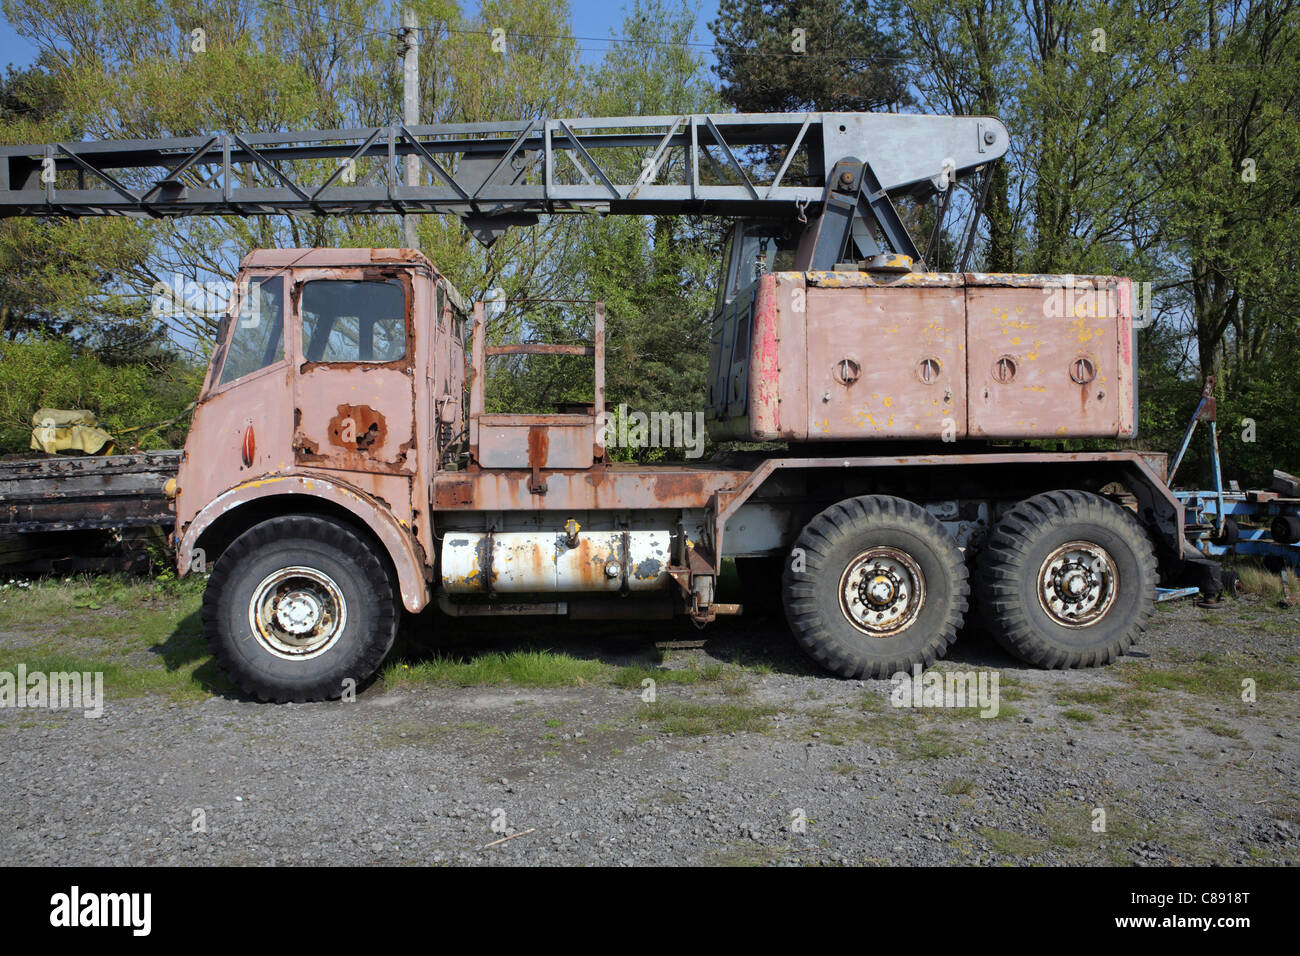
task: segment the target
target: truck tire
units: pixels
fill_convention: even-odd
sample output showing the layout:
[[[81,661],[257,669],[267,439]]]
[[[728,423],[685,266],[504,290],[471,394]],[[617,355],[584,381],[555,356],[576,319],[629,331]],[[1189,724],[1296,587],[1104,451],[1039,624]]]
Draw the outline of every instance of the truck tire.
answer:
[[[1156,560],[1148,537],[1129,511],[1095,494],[1069,490],[1042,493],[1019,503],[1001,517],[979,557],[978,590],[982,609],[995,639],[1012,654],[1029,663],[1048,668],[1092,667],[1109,663],[1134,643],[1155,611]]]
[[[783,594],[787,619],[799,645],[824,668],[843,677],[888,677],[917,665],[928,666],[954,641],[969,601],[968,573],[956,541],[935,517],[914,503],[890,496],[861,496],[838,503],[817,515],[802,531],[783,572]]]
[[[396,594],[389,575],[369,544],[347,525],[329,518],[299,515],[273,518],[258,524],[237,538],[222,554],[213,571],[204,596],[202,615],[205,633],[217,662],[242,690],[265,701],[299,702],[340,697],[348,687],[360,687],[375,674],[395,639],[399,617]]]

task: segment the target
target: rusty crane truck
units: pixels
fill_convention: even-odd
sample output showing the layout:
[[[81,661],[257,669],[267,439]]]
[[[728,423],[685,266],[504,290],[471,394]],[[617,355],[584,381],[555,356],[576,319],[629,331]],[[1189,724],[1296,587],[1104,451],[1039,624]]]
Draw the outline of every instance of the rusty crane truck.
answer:
[[[211,564],[202,617],[215,656],[243,690],[272,701],[324,699],[375,673],[392,646],[401,615],[436,603],[450,615],[563,614],[575,619],[683,614],[701,624],[742,609],[718,600],[723,559],[771,576],[796,641],[823,667],[843,677],[882,676],[934,661],[974,613],[1010,652],[1045,668],[1102,665],[1125,652],[1149,621],[1159,577],[1174,577],[1189,558],[1180,502],[1165,485],[1160,457],[1129,450],[1049,451],[1047,441],[1134,438],[1137,390],[1131,281],[1127,279],[967,272],[978,215],[971,213],[949,272],[927,266],[960,180],[977,213],[981,179],[1009,147],[1004,124],[987,117],[812,113],[549,120],[0,148],[0,215],[456,214],[482,243],[550,213],[707,214],[735,220],[720,268],[708,368],[707,425],[713,440],[773,444],[699,463],[615,463],[602,437],[606,420],[604,310],[595,306],[589,343],[489,342],[482,302],[469,306],[427,257],[408,249],[282,249],[249,252],[239,268],[239,295],[222,322],[172,494],[179,573]],[[530,354],[589,356],[594,373],[591,403],[540,414],[489,413],[485,369],[492,357]],[[894,200],[930,196],[938,210],[928,250],[916,247]],[[398,164],[416,156],[424,182],[404,186]]]

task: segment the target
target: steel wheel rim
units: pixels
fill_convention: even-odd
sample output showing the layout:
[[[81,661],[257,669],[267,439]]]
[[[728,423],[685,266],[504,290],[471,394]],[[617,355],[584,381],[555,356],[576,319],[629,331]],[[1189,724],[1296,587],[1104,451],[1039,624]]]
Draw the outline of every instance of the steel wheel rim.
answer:
[[[266,651],[281,659],[299,661],[313,658],[328,651],[339,639],[346,625],[347,609],[341,590],[331,577],[316,569],[298,566],[278,570],[266,576],[254,590],[249,602],[249,626],[256,640]]]
[[[914,623],[925,601],[925,580],[919,565],[910,555],[896,548],[882,546],[866,550],[850,561],[841,578],[838,591],[841,610],[845,617],[855,628],[871,637],[882,638],[893,636],[905,630]]]
[[[1103,619],[1113,606],[1118,592],[1118,572],[1115,562],[1107,550],[1094,542],[1078,540],[1061,545],[1045,559],[1038,574],[1037,591],[1040,606],[1055,623],[1065,627],[1079,629],[1094,625]]]

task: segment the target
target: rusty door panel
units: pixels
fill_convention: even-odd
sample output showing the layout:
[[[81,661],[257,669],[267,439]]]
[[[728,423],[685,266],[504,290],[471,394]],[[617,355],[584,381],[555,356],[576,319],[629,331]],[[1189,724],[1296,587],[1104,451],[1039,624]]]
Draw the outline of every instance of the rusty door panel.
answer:
[[[294,431],[293,450],[297,465],[372,473],[413,474],[417,466],[415,408],[416,340],[412,318],[413,295],[411,271],[394,267],[297,270],[294,274],[291,315],[295,356],[300,363],[295,381]],[[402,358],[387,362],[353,361],[304,361],[301,304],[303,284],[319,280],[382,281],[395,279],[401,283],[405,295],[406,345]]]
[[[807,291],[808,438],[860,439],[957,438],[966,436],[965,341],[965,307],[960,288],[812,288]]]
[[[1119,386],[1118,301],[1117,295],[1066,295],[1059,286],[1060,278],[1019,277],[1017,285],[972,285],[968,287],[970,436],[988,438],[1115,437],[1121,434],[1121,396],[1127,391]],[[996,277],[978,277],[985,283]]]
[[[348,373],[334,372],[330,375],[315,377],[308,373],[300,377],[295,414],[296,424],[294,440],[295,461],[301,465],[365,472],[388,473],[413,473],[416,466],[413,435],[413,422],[410,414],[413,386],[410,370],[365,372],[354,370]],[[338,396],[341,391],[350,401],[328,405],[329,398]],[[388,417],[378,409],[389,409],[394,413]],[[365,376],[363,385],[352,376]]]

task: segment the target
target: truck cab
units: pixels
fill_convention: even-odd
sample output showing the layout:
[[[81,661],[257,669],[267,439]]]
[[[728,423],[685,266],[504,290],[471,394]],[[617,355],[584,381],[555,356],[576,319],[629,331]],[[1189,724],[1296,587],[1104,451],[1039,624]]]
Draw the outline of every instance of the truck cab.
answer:
[[[284,249],[254,251],[243,259],[229,310],[223,318],[178,474],[174,503],[180,572],[203,571],[253,526],[271,517],[293,514],[357,537],[379,556],[383,574],[405,607],[417,611],[428,602],[427,558],[434,550],[428,502],[432,471],[445,448],[464,430],[466,304],[456,290],[418,251],[393,249]],[[252,631],[290,662],[312,652],[314,638],[325,632],[331,594],[343,585],[290,576],[268,582],[260,599],[266,620],[250,617]],[[296,618],[274,616],[280,606],[304,609]]]

